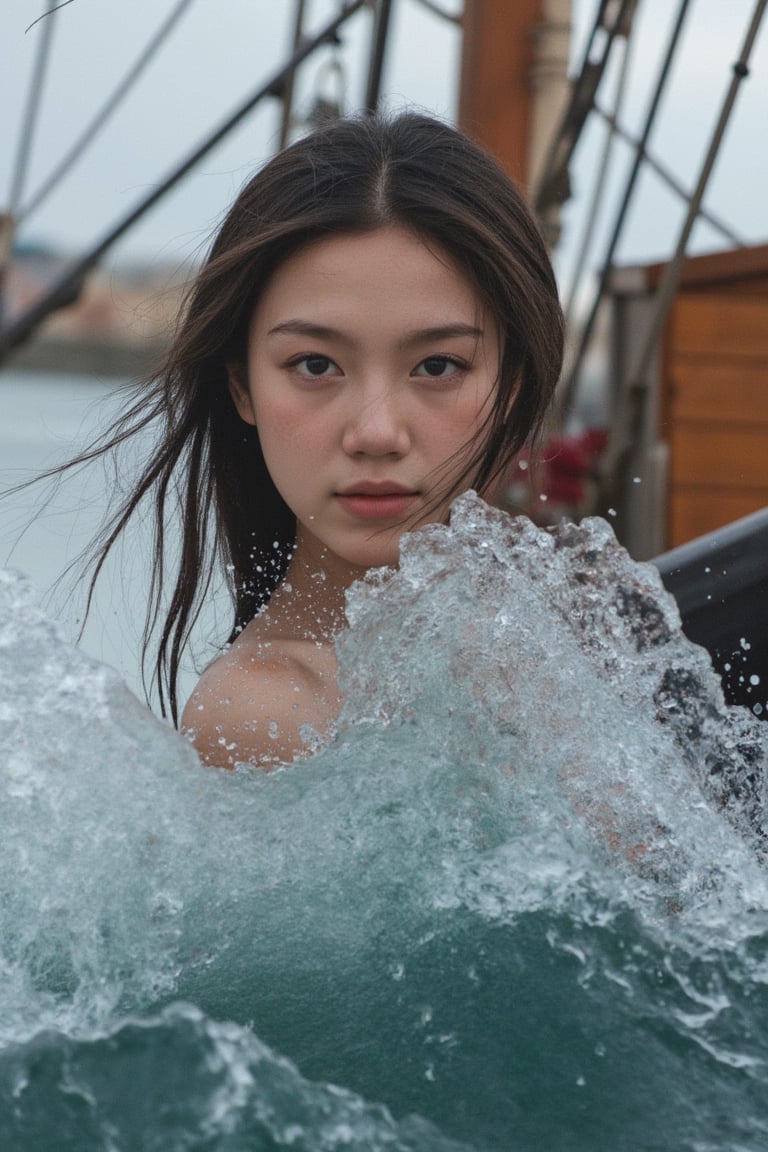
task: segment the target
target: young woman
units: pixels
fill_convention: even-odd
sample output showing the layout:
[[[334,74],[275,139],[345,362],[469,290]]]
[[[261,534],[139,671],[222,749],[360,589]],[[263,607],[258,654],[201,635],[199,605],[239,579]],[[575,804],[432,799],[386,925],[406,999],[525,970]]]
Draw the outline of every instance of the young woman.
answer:
[[[112,523],[96,570],[140,502],[153,493],[157,518],[156,570],[148,628],[164,613],[155,668],[163,711],[178,719],[177,684],[180,658],[218,562],[230,575],[235,619],[227,650],[205,671],[181,718],[204,762],[228,767],[242,761],[268,765],[301,755],[305,724],[325,735],[339,710],[333,639],[343,625],[345,590],[370,567],[397,564],[402,533],[447,518],[450,501],[471,486],[491,501],[508,461],[536,434],[557,382],[562,356],[562,320],[550,262],[538,231],[520,195],[492,159],[453,128],[418,114],[394,118],[346,120],[304,138],[275,157],[246,186],[229,212],[190,291],[166,365],[97,452],[104,452],[149,423],[162,422],[161,440],[134,493]],[[179,500],[183,515],[181,559],[167,608],[161,610],[164,531]]]

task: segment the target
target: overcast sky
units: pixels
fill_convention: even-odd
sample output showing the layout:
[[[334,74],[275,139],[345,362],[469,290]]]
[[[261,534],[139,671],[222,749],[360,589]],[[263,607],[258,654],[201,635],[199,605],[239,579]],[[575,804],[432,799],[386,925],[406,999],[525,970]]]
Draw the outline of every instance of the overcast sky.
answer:
[[[287,57],[294,0],[193,0],[135,90],[81,162],[22,229],[22,238],[46,241],[74,252],[91,245]],[[74,0],[56,14],[50,66],[24,199],[28,200],[176,5],[178,0]],[[693,184],[754,5],[754,0],[692,0],[684,40],[651,147],[689,186]],[[275,148],[279,119],[278,104],[268,100],[122,243],[116,256],[178,261],[198,251],[244,180]],[[754,52],[751,75],[743,88],[706,202],[750,244],[768,240],[768,18]],[[389,105],[411,104],[450,118],[455,114],[460,44],[458,28],[431,15],[417,0],[397,0],[384,86]],[[7,203],[20,122],[41,25],[24,30],[45,8],[44,0],[3,0],[0,16],[0,91],[3,113],[0,135],[0,201]],[[674,0],[640,0],[624,123],[638,131],[678,3]],[[626,262],[663,257],[674,241],[682,210],[675,198],[650,175],[644,178],[620,256]],[[565,215],[564,268],[577,239],[603,131],[596,122],[585,135],[574,171],[574,200]],[[342,53],[348,108],[360,104],[364,81],[371,12],[364,10],[350,21]],[[327,78],[327,52],[304,67],[299,88],[298,110],[305,112]],[[574,60],[596,9],[598,0],[574,0]],[[310,28],[318,28],[338,7],[334,0],[309,0]],[[703,224],[693,238],[698,250],[723,247],[726,242]],[[624,146],[617,148],[612,187],[614,196],[630,155]],[[600,100],[609,103],[613,78],[608,75]],[[603,235],[611,222],[608,205],[600,216]],[[446,9],[459,11],[462,0],[439,0]]]

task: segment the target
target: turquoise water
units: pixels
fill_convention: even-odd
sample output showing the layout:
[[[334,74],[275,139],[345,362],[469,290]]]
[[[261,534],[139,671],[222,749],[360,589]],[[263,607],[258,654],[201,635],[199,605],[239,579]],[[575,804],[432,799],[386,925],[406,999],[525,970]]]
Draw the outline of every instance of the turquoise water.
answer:
[[[549,534],[489,510],[470,495],[457,502],[451,528],[436,527],[409,538],[400,570],[353,588],[339,655],[347,702],[332,745],[277,773],[204,771],[187,745],[136,702],[115,673],[66,645],[12,574],[0,583],[0,787],[0,1147],[25,1150],[202,1149],[417,1149],[758,1152],[768,1146],[768,893],[764,857],[766,730],[744,710],[725,710],[706,656],[678,633],[675,610],[651,568],[630,563],[600,520]]]

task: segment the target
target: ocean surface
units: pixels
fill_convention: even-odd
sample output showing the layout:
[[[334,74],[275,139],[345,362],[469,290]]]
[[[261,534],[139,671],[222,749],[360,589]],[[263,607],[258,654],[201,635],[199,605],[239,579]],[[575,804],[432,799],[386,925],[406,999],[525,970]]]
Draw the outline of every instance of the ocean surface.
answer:
[[[110,502],[127,490],[136,471],[138,456],[127,451],[115,462],[98,463],[57,481],[42,481],[0,500],[0,565],[22,571],[31,581],[36,595],[57,620],[73,643],[80,634],[85,604],[85,582],[77,576],[84,570],[78,561],[102,526]],[[0,423],[0,493],[74,457],[116,418],[130,381],[114,378],[5,371],[0,372],[0,403],[4,418]],[[98,586],[94,604],[80,641],[82,650],[115,667],[133,690],[143,698],[140,661],[143,597],[151,549],[146,526],[137,525],[123,547],[118,547]],[[200,625],[199,661],[203,665],[213,657],[230,621],[217,622],[213,606]],[[189,692],[198,673],[191,663],[182,680],[184,690]]]
[[[349,627],[337,645],[346,704],[331,744],[273,773],[205,771],[187,744],[139,703],[119,674],[73,644],[21,576],[6,571],[0,582],[0,1146],[19,1152],[341,1151],[604,1152],[764,1152],[768,1145],[768,873],[766,869],[768,730],[744,709],[727,709],[706,655],[679,632],[677,612],[652,567],[631,562],[600,519],[548,533],[489,509],[469,493],[455,504],[451,523],[409,536],[399,572],[372,576],[349,593]],[[42,516],[15,555],[43,587],[82,539],[57,511],[48,530]],[[72,381],[72,405],[47,382],[38,382],[47,437],[60,403],[58,436],[77,437],[91,393]],[[21,426],[40,441],[40,413],[31,394],[5,380]],[[82,533],[86,537],[101,505],[95,481]],[[131,662],[117,630],[113,664]],[[19,447],[19,467],[34,464]]]

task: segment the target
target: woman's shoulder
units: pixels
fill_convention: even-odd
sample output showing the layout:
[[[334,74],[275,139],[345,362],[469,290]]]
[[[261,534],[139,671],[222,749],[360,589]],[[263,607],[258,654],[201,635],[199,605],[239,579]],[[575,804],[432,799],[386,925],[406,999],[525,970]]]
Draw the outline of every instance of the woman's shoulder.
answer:
[[[238,639],[204,671],[184,710],[181,726],[192,740],[203,763],[223,767],[233,767],[240,762],[257,763],[267,768],[307,753],[307,745],[301,730],[308,725],[324,736],[338,707],[334,653],[331,645],[321,645],[266,635],[249,625]]]

